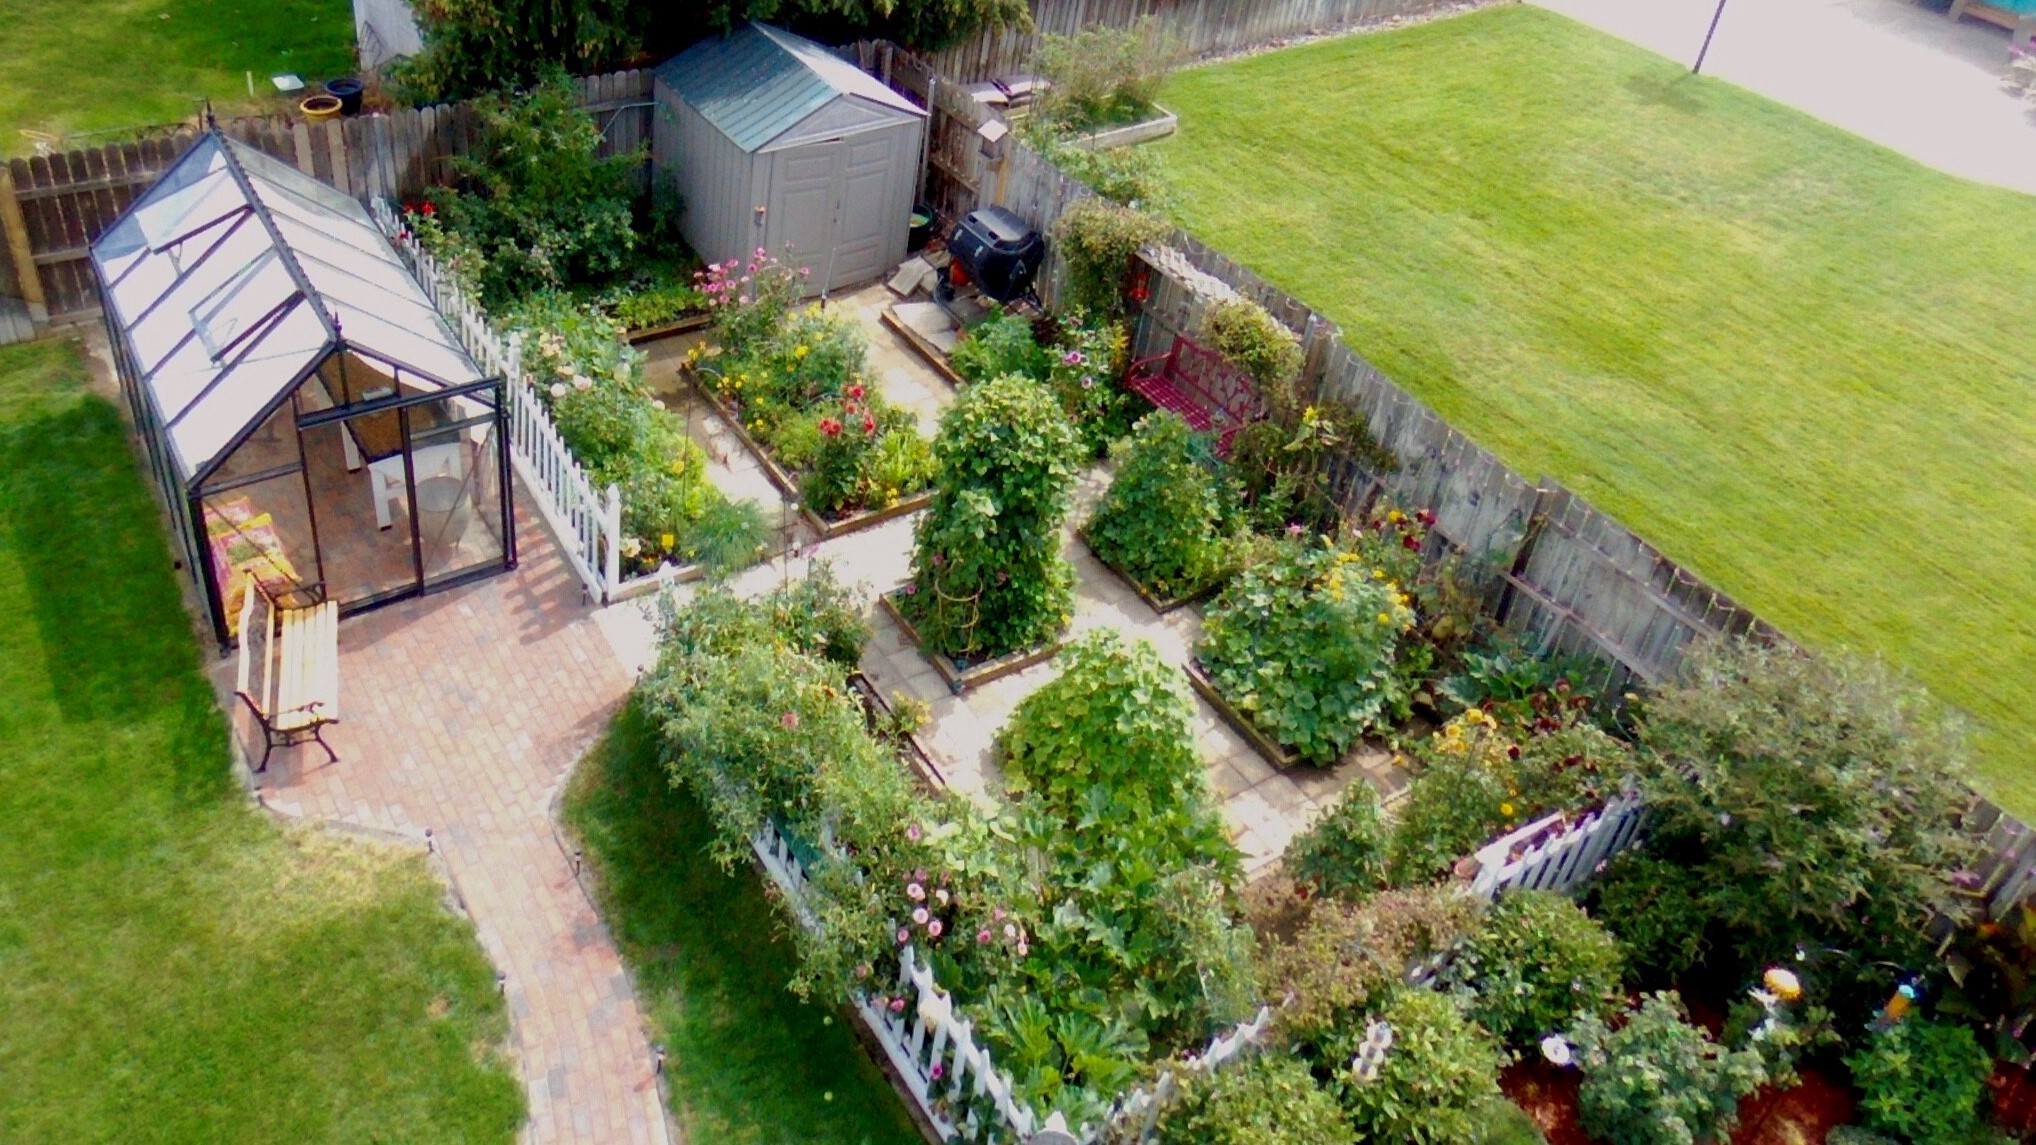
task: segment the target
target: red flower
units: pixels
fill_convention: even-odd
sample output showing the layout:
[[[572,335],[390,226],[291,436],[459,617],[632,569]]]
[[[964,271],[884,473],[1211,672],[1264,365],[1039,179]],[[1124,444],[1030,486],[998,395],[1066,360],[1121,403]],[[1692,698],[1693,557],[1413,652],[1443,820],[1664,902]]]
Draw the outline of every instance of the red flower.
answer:
[[[861,422],[862,431],[867,434],[874,434],[877,428],[877,424],[872,417],[866,415]]]
[[[422,205],[421,212],[427,217],[435,215],[435,205],[428,201]]]
[[[1405,548],[1409,550],[1418,552],[1422,546],[1420,538],[1412,534],[1405,534],[1402,539],[1402,543]]]
[[[839,435],[842,431],[843,425],[840,421],[830,417],[823,417],[819,422],[819,429],[826,436],[831,438]]]
[[[846,389],[846,396],[850,399],[862,399],[865,395],[865,388],[859,384],[853,384]]]

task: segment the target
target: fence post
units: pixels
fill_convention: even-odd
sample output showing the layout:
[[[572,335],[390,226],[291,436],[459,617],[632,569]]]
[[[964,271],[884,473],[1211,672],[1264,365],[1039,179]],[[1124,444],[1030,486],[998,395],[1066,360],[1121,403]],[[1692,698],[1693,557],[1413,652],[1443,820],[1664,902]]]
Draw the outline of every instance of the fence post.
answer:
[[[15,268],[15,276],[32,321],[38,326],[46,325],[49,316],[46,297],[42,287],[39,268],[35,262],[24,216],[17,198],[13,175],[8,161],[0,158],[0,230],[4,230],[8,255]]]
[[[603,515],[603,604],[612,595],[620,584],[620,538],[622,514],[620,487],[612,483],[607,486],[605,497],[605,509]]]

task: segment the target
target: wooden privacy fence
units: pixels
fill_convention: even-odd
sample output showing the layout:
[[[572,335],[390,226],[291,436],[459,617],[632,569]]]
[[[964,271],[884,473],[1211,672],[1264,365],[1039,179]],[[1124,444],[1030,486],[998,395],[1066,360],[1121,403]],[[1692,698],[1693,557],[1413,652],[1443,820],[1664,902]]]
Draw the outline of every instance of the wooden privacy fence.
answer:
[[[1461,6],[1464,0],[1032,0],[1033,31],[987,30],[956,46],[929,54],[929,61],[941,75],[966,83],[1026,73],[1044,34],[1070,35],[1090,26],[1126,28],[1151,15],[1162,20],[1186,57],[1198,58],[1221,56],[1267,43]]]
[[[0,226],[20,295],[39,324],[80,321],[98,314],[99,300],[88,262],[89,245],[172,164],[203,128],[195,123],[154,131],[145,138],[9,161],[0,172]],[[291,115],[221,121],[220,130],[358,199],[412,199],[428,187],[452,182],[454,159],[475,145],[479,120],[470,102],[312,122]],[[650,70],[635,70],[575,79],[580,101],[603,131],[603,154],[616,155],[642,151],[647,157],[637,176],[639,191],[648,191],[650,175],[647,154],[652,122]]]

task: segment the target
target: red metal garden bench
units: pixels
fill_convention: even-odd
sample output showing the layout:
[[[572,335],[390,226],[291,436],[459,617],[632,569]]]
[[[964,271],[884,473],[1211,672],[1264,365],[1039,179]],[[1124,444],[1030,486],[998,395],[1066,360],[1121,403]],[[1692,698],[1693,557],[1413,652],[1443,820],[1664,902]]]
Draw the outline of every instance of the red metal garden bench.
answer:
[[[1219,354],[1184,336],[1176,335],[1167,353],[1133,362],[1125,385],[1157,407],[1180,414],[1193,429],[1216,435],[1218,456],[1227,456],[1237,430],[1267,417],[1266,403],[1248,374]]]

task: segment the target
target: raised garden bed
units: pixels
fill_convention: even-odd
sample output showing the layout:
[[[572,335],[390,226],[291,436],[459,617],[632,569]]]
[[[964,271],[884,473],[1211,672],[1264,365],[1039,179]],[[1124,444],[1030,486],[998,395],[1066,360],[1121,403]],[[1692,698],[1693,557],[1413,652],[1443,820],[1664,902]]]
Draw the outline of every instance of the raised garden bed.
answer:
[[[1023,670],[1052,658],[1064,643],[1060,639],[1029,649],[1023,649],[996,658],[963,664],[926,647],[894,598],[902,593],[903,589],[895,589],[878,597],[879,606],[894,619],[906,636],[933,667],[954,694],[958,695],[967,690]]]
[[[1184,596],[1161,598],[1156,596],[1134,577],[1105,559],[1089,540],[1085,530],[1078,529],[1077,534],[1098,562],[1134,591],[1145,604],[1161,615],[1210,599],[1223,587],[1220,580]]]
[[[703,313],[687,315],[667,323],[626,331],[625,338],[630,345],[637,346],[667,338],[704,329],[711,323],[710,315]]]
[[[896,316],[893,307],[887,305],[880,317],[880,321],[896,333],[946,380],[953,387],[958,389],[968,385],[967,381],[952,368],[947,353],[904,320]]]
[[[937,792],[946,790],[948,785],[944,775],[921,744],[915,733],[897,743],[901,759],[911,768],[915,776],[928,791]],[[866,714],[873,722],[888,720],[893,715],[893,707],[873,682],[859,671],[848,676],[847,683],[864,707]]]
[[[1257,752],[1277,769],[1284,770],[1301,765],[1303,761],[1299,753],[1278,744],[1257,727],[1247,714],[1238,709],[1220,694],[1213,683],[1194,660],[1190,659],[1185,669],[1193,689],[1213,706],[1221,718],[1249,743]]]
[[[787,500],[798,504],[799,515],[815,533],[818,540],[825,541],[865,530],[919,510],[932,500],[932,489],[922,490],[881,509],[862,511],[830,522],[801,503],[798,482],[777,463],[766,448],[749,434],[737,412],[691,370],[682,371],[694,393],[728,426]]]
[[[1174,112],[1155,106],[1156,115],[1136,122],[1081,134],[1070,140],[1074,146],[1088,150],[1109,150],[1138,144],[1172,135],[1178,130],[1178,119]]]

